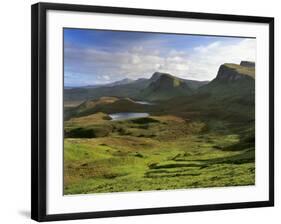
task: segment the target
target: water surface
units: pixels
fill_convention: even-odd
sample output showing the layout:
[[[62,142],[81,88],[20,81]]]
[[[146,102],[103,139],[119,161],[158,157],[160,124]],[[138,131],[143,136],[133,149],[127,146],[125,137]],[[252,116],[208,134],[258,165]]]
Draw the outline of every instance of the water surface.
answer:
[[[146,105],[153,105],[155,104],[150,102],[144,101],[133,101],[136,103]]]
[[[123,120],[135,118],[139,118],[148,117],[149,115],[149,113],[141,113],[125,112],[121,112],[123,113],[119,113],[109,114],[109,115],[113,121],[118,120]]]

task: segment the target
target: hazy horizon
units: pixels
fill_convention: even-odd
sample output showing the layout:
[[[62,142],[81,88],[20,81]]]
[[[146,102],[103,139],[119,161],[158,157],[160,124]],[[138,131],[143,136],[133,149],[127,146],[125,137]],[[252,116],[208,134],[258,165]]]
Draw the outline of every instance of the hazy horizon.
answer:
[[[139,79],[144,79],[144,78],[141,77],[136,79],[126,78],[122,78],[118,80],[112,81],[96,84],[91,84],[79,85],[75,85],[69,86],[71,85],[65,85],[64,83],[64,87],[68,88],[75,87],[80,87],[95,86],[101,86],[111,84],[116,82],[126,80],[124,79],[129,79],[133,81],[137,81]],[[198,81],[200,80],[193,79],[187,79],[186,80],[194,81]],[[199,81],[201,82],[205,82],[207,81],[208,82],[212,80],[201,80]],[[147,79],[151,78],[150,77],[146,78],[145,79]],[[152,73],[151,76],[153,75]],[[156,72],[158,72],[157,70]],[[178,77],[177,75],[176,77]]]

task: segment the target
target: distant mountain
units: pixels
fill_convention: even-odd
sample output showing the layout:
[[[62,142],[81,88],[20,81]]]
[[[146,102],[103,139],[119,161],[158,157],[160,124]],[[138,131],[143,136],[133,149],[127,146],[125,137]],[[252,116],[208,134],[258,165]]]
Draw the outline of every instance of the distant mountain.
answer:
[[[98,99],[103,96],[126,97],[142,100],[142,94],[145,89],[152,83],[158,80],[162,75],[167,73],[156,72],[148,79],[144,78],[136,79],[138,80],[125,79],[112,83],[104,85],[99,85],[93,86],[66,88],[64,90],[64,99],[66,102],[71,101],[83,101],[93,99]],[[184,92],[183,88],[187,88],[187,91],[193,90],[198,88],[208,83],[208,82],[203,81],[188,80],[169,75],[180,82],[182,86],[175,88],[182,93],[178,95],[180,95]],[[179,94],[175,94],[176,90],[174,89],[171,93],[172,96]],[[160,82],[166,82],[169,80],[163,80]],[[169,91],[164,94],[169,95]],[[149,89],[153,89],[152,85]],[[184,82],[187,85],[183,85]],[[145,96],[148,97],[147,93]],[[163,83],[160,85],[164,85]],[[163,95],[162,93],[159,95]]]
[[[101,97],[107,96],[122,97],[128,97],[135,98],[139,93],[139,91],[146,87],[146,82],[136,80],[136,81],[132,82],[132,83],[116,85],[108,86],[102,86],[90,88],[89,87],[85,88],[82,87],[69,89],[64,89],[64,99],[66,102],[71,101],[83,101],[93,99],[98,99]]]
[[[184,79],[174,76],[176,78],[181,81],[185,82],[189,88],[193,89],[194,90],[210,82],[208,81],[202,81],[192,80]],[[155,81],[161,77],[161,76],[167,74],[165,75],[170,75],[171,77],[171,75],[167,73],[155,72],[149,80],[150,83]]]
[[[227,63],[220,66],[216,78],[210,82],[206,81],[199,81],[183,79],[167,73],[155,72],[149,79],[145,78],[141,78],[136,80],[126,79],[121,80],[108,84],[100,86],[95,86],[64,88],[64,98],[65,102],[82,101],[99,99],[100,97],[109,96],[121,98],[129,98],[139,100],[154,101],[171,99],[177,96],[187,96],[193,94],[206,94],[221,98],[234,95],[242,96],[240,95],[253,95],[255,90],[255,62],[243,61],[239,64],[235,64]]]
[[[105,86],[110,87],[115,86],[128,84],[134,82],[135,80],[127,78],[120,80],[115,82],[104,85]]]
[[[139,97],[143,99],[151,101],[164,100],[170,99],[174,97],[179,96],[189,95],[192,93],[192,89],[188,86],[187,82],[183,81],[183,80],[171,75],[167,73],[165,73],[155,72],[150,79],[150,83],[149,84],[146,88],[141,91]]]
[[[231,120],[237,122],[252,122],[255,116],[255,68],[253,62],[241,62],[241,64],[232,64],[228,63],[221,65],[215,78],[210,82],[203,84],[204,82],[194,82],[201,87],[194,90],[190,85],[190,80],[185,80],[166,73],[155,72],[150,79],[139,79],[129,83],[113,86],[106,86],[94,88],[84,88],[64,89],[65,93],[64,100],[78,99],[82,102],[79,106],[70,108],[65,108],[64,115],[66,120],[72,117],[77,117],[84,116],[99,112],[107,113],[128,112],[142,112],[161,113],[164,111],[172,114],[179,113],[185,116],[199,117]],[[140,101],[158,101],[151,105],[137,103],[138,99]]]
[[[135,80],[127,78],[124,79],[110,83],[102,84],[97,84],[81,86],[66,86],[63,88],[68,89],[76,89],[74,88],[78,89],[85,88],[85,89],[87,88],[88,89],[102,87],[111,87],[121,85],[128,84],[134,82]]]

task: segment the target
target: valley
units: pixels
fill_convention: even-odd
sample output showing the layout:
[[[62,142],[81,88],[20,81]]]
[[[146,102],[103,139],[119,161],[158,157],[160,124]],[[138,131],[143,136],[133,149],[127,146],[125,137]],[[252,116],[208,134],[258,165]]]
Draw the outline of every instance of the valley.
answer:
[[[165,73],[155,72],[150,79],[126,80],[102,86],[71,88],[65,88],[64,93],[65,104],[64,113],[64,194],[76,194],[162,190],[210,187],[244,186],[255,184],[255,69],[250,62],[239,64],[224,64],[219,67],[217,77],[210,81],[199,81],[187,80]]]

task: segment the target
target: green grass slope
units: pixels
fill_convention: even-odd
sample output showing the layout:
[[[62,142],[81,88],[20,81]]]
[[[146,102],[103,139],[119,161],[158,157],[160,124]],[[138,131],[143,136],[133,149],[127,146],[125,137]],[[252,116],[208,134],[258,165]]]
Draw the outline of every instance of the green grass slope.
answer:
[[[95,129],[99,125],[104,128],[110,126],[111,130],[107,135],[86,138],[72,137],[65,138],[64,177],[65,184],[64,189],[64,194],[76,194],[110,192],[135,191],[181,189],[203,187],[214,187],[231,186],[252,185],[255,181],[255,155],[252,144],[244,144],[248,141],[241,138],[238,131],[234,132],[230,127],[224,124],[217,125],[185,120],[179,117],[170,115],[154,116],[148,119],[135,119],[124,121],[110,121],[103,118],[104,114],[98,114],[96,118],[99,122],[88,123],[88,127],[84,126],[84,119],[76,118],[66,124],[68,128],[82,127]]]
[[[145,90],[142,94],[144,99],[158,101],[153,105],[136,104],[131,98],[105,97],[85,101],[78,106],[66,109],[72,110],[69,117],[64,122],[64,194],[77,194],[161,190],[194,188],[207,187],[220,187],[254,185],[255,181],[255,83],[253,67],[228,64],[223,64],[219,70],[217,77],[209,83],[190,94],[190,90],[182,80],[169,75],[158,74],[154,76],[154,81]],[[130,119],[119,121],[111,120],[108,114],[118,112],[148,112],[150,117]]]

